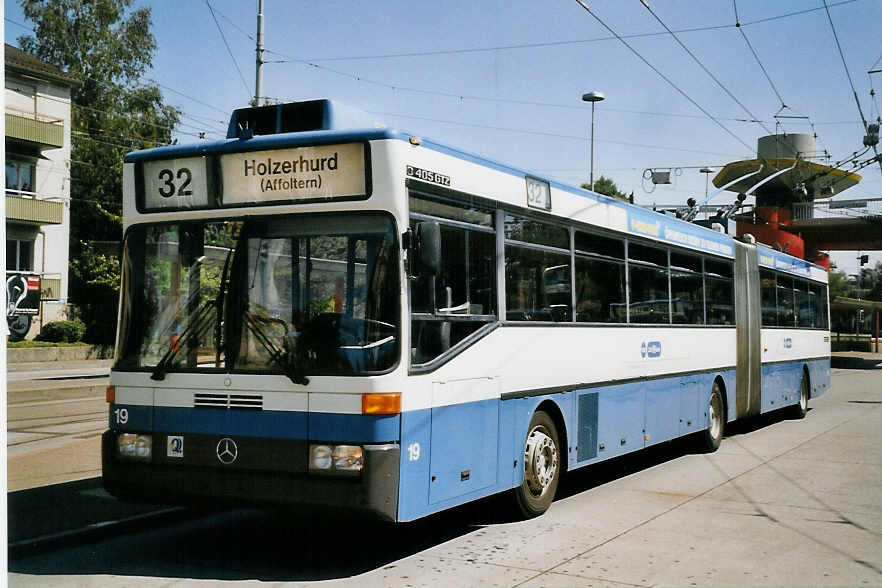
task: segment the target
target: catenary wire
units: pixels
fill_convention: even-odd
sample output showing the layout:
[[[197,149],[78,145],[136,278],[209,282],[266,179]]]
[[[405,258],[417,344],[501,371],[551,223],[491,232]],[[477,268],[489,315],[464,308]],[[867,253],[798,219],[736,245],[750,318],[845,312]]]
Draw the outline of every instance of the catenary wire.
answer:
[[[250,89],[230,47],[225,35],[215,15],[212,7],[208,0],[205,0],[205,3],[219,32],[225,46],[232,60],[246,91],[246,95],[250,98]]]
[[[828,6],[827,1],[823,0],[826,13],[843,66],[854,96],[855,101],[862,121],[864,126],[865,132],[868,132],[868,124],[863,112],[858,95],[848,68],[835,26],[832,20]],[[877,157],[879,153],[876,145],[873,145],[873,150]],[[880,172],[882,172],[882,159],[879,159]]]
[[[755,49],[744,31],[744,28],[741,24],[739,18],[737,4],[737,0],[733,0],[733,4],[736,22],[735,26],[738,30],[747,45],[768,82],[783,108],[786,105],[778,89],[772,80]]]
[[[513,44],[501,46],[440,50],[416,52],[394,53],[354,56],[305,58],[299,60],[285,54],[267,49],[265,52],[287,58],[283,61],[272,61],[266,63],[280,63],[310,61],[345,61],[432,56],[454,54],[462,54],[503,50],[526,49],[590,43],[611,40],[616,40],[615,35],[596,38],[538,43]],[[817,7],[741,23],[741,26],[748,26],[765,22],[792,17],[824,9]],[[676,33],[684,33],[720,30],[735,27],[731,23],[721,25],[711,25],[677,30]],[[661,32],[647,32],[620,36],[626,39],[643,38],[665,35]],[[859,0],[844,0],[829,5],[833,7],[853,3]]]
[[[468,127],[519,133],[558,138],[577,140],[583,142],[587,142],[587,138],[583,136],[559,134],[541,131],[528,130],[472,123],[417,116],[404,115],[396,113],[374,111],[373,114],[433,122]],[[688,149],[669,146],[644,144],[610,140],[595,139],[596,142],[646,148],[717,155],[731,157],[741,156],[729,153],[710,152],[705,150]]]
[[[601,19],[581,0],[576,0],[579,5],[612,34],[616,36],[629,50],[655,72],[678,92],[726,132],[749,150],[752,151],[753,147],[748,144],[729,129],[699,104],[684,91],[647,60],[638,52],[625,40],[618,36],[616,32]]]
[[[645,0],[640,0],[642,4],[656,20],[674,39],[680,46],[731,99],[738,104],[745,113],[753,120],[759,120],[709,69],[704,64],[679,38],[652,9]],[[763,123],[758,121],[767,134],[772,134],[769,130]]]

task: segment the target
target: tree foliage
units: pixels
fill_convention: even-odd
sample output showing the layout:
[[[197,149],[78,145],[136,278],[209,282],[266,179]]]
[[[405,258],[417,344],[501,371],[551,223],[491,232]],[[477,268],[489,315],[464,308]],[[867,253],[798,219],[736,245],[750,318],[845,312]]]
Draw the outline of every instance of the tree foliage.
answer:
[[[877,262],[875,268],[865,267],[860,268],[860,280],[850,277],[844,272],[834,266],[829,273],[828,278],[829,295],[831,300],[838,296],[852,298],[860,298],[864,300],[882,301],[882,262]]]
[[[601,175],[594,183],[593,191],[601,194],[622,200],[628,201],[630,197],[619,191],[614,181],[610,178]],[[586,182],[581,185],[582,188],[591,190],[590,184]]]
[[[156,42],[151,30],[151,12],[149,8],[131,9],[132,0],[20,0],[25,16],[34,23],[35,35],[19,37],[21,49],[73,76],[80,82],[72,94],[71,209],[70,254],[72,259],[78,259],[85,251],[82,244],[91,241],[120,241],[122,236],[122,169],[124,153],[169,143],[180,114],[177,109],[164,103],[160,90],[156,84],[144,82],[143,76],[152,63]],[[85,267],[83,263],[71,273],[70,296],[73,302],[82,304],[90,289],[87,285],[90,275],[105,271],[100,267]],[[85,255],[82,259],[96,261],[95,255]],[[106,316],[116,316],[115,308]]]

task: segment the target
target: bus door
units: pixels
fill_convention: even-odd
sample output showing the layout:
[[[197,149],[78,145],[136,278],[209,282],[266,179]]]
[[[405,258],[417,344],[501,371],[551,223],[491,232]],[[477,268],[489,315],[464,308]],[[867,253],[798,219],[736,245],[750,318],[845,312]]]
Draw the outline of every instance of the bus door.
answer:
[[[761,407],[761,316],[760,283],[758,265],[758,256],[756,246],[733,240],[735,247],[735,293],[737,356],[736,379],[736,418],[759,414]]]

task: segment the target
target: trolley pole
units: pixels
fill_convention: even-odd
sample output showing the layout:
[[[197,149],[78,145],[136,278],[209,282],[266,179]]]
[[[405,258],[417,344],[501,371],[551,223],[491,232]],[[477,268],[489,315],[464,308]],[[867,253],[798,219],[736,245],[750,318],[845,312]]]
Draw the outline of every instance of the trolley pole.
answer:
[[[264,0],[258,0],[257,28],[256,51],[256,75],[254,105],[259,107],[262,95],[263,75],[262,69],[264,62],[264,23],[263,16]]]

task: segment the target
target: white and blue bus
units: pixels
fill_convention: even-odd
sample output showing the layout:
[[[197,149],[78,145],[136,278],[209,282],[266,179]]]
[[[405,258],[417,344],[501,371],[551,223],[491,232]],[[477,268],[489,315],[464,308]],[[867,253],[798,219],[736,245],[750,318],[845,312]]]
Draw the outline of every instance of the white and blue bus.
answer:
[[[752,242],[553,181],[414,135],[363,124],[357,113],[326,100],[236,110],[224,141],[165,147],[128,154],[124,168],[124,240],[118,338],[108,394],[110,427],[103,437],[103,484],[115,496],[156,502],[305,507],[314,512],[363,512],[389,521],[409,521],[492,494],[510,492],[524,517],[540,515],[550,506],[562,474],[689,434],[708,452],[718,448],[727,422],[784,408],[804,417],[808,401],[830,387],[827,275],[823,268]]]

